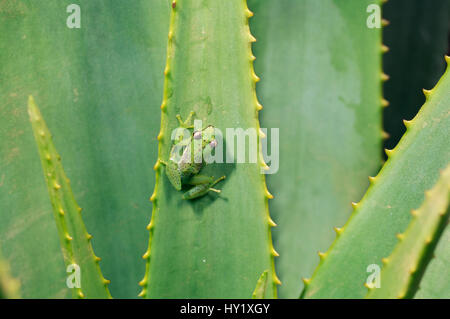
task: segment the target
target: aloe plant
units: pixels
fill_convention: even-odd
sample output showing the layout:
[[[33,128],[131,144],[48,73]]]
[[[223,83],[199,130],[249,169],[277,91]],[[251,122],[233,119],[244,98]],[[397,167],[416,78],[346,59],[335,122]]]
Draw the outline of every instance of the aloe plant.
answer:
[[[410,221],[411,217],[410,211],[418,207],[424,196],[424,192],[430,188],[436,180],[441,169],[445,168],[449,161],[450,155],[450,148],[447,142],[449,134],[450,120],[448,115],[449,107],[450,78],[448,68],[446,73],[438,84],[433,90],[425,91],[427,102],[413,120],[404,122],[408,130],[394,150],[385,150],[389,158],[377,176],[370,178],[371,185],[361,201],[353,204],[354,208],[353,214],[342,229],[337,229],[337,238],[328,251],[321,254],[321,262],[303,293],[304,297],[331,297],[336,296],[353,298],[364,297],[366,290],[364,285],[367,274],[367,267],[372,264],[377,264],[394,248],[396,241],[396,234],[403,232]],[[327,285],[329,289],[322,289],[323,285]],[[429,152],[434,149],[440,152]],[[372,238],[378,238],[375,242]]]
[[[270,202],[270,208],[278,227],[274,228],[275,247],[280,254],[276,265],[281,281],[280,298],[297,298],[302,289],[302,277],[309,278],[320,260],[317,251],[326,251],[336,235],[332,227],[343,225],[351,213],[351,203],[360,199],[368,185],[368,176],[376,174],[381,164],[381,149],[383,132],[381,118],[383,101],[381,60],[383,49],[381,41],[381,29],[366,28],[367,6],[380,1],[253,1],[256,14],[252,26],[259,41],[255,44],[256,70],[265,76],[258,87],[264,109],[261,113],[263,127],[280,127],[280,168],[276,174],[268,175],[268,183],[276,199]]]
[[[101,273],[99,266],[100,258],[94,254],[91,244],[92,236],[87,232],[81,217],[82,209],[78,205],[74,199],[70,185],[70,181],[66,176],[62,168],[60,156],[56,151],[52,141],[52,137],[31,95],[28,102],[28,110],[40,156],[46,182],[52,206],[65,263],[68,266],[73,265],[83,270],[83,275],[80,279],[80,283],[70,287],[74,297],[85,298],[107,298],[111,296],[107,287],[109,281],[105,279]]]
[[[0,137],[0,203],[0,241],[4,255],[10,262],[13,275],[21,281],[21,295],[25,298],[62,298],[71,296],[71,291],[66,288],[66,267],[62,258],[57,231],[46,186],[42,177],[40,163],[26,109],[28,96],[32,94],[54,136],[56,146],[63,159],[65,171],[72,180],[72,188],[77,202],[84,210],[83,218],[89,232],[94,238],[93,243],[96,254],[102,257],[102,270],[105,277],[111,280],[110,290],[115,297],[135,297],[139,292],[138,283],[144,273],[144,262],[140,257],[147,244],[148,234],[145,228],[151,213],[151,204],[148,200],[154,186],[154,172],[150,163],[156,162],[162,88],[170,7],[166,1],[137,0],[130,5],[120,1],[77,1],[81,9],[81,29],[69,29],[66,25],[68,3],[55,0],[43,2],[21,1],[1,3],[0,10],[0,62]]]
[[[136,298],[138,294],[145,298],[370,298],[448,298],[449,280],[439,280],[439,274],[448,274],[449,247],[448,206],[448,168],[439,180],[439,175],[450,163],[450,78],[448,69],[434,89],[425,92],[426,102],[412,121],[404,121],[407,129],[397,147],[387,151],[388,161],[381,163],[383,107],[388,106],[381,89],[388,76],[382,72],[382,56],[389,49],[382,44],[382,28],[369,26],[368,19],[377,19],[383,1],[280,0],[274,1],[216,0],[137,1],[132,7],[120,1],[80,1],[81,29],[66,27],[69,11],[60,1],[49,1],[44,4],[26,0],[0,4],[0,62],[0,153],[0,245],[12,271],[0,266],[0,297],[18,298],[17,288],[20,281],[20,296],[27,298]],[[218,178],[225,176],[209,193],[192,200],[182,196],[189,188],[176,189],[168,178],[175,142],[171,135],[190,115],[204,127],[213,127],[221,131],[255,132],[257,155],[252,163],[250,143],[245,144],[246,163],[229,162],[208,164],[200,169],[202,175]],[[215,155],[219,158],[239,149],[233,135],[224,134],[215,144],[223,143],[223,154],[216,148]],[[277,167],[275,158],[264,159],[264,136],[269,140],[268,150],[280,150],[279,171],[267,176],[261,173]],[[280,128],[279,144],[271,128]],[[187,129],[195,140],[196,129]]]
[[[413,219],[405,232],[397,235],[399,242],[390,256],[383,259],[384,266],[381,275],[381,280],[385,283],[378,289],[369,286],[368,298],[400,298],[411,297],[414,290],[414,283],[417,283],[420,275],[417,270],[423,269],[420,264],[426,261],[426,255],[433,251],[433,240],[436,242],[439,238],[439,233],[447,224],[450,211],[449,201],[450,197],[450,166],[448,166],[434,187],[429,191],[425,193],[426,197],[424,202],[418,210],[411,210]]]

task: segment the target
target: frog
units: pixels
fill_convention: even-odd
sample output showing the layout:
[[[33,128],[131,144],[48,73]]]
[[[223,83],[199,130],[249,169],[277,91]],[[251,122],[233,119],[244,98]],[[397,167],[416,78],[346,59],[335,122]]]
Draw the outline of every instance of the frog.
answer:
[[[167,177],[172,185],[176,190],[180,191],[185,184],[194,186],[182,195],[182,199],[189,200],[195,199],[203,196],[211,192],[220,193],[220,190],[213,188],[215,185],[226,178],[225,176],[216,179],[212,176],[208,176],[199,174],[201,170],[205,165],[204,154],[210,154],[217,145],[217,141],[215,138],[215,127],[211,124],[200,130],[193,131],[189,138],[185,138],[177,132],[170,152],[168,161],[159,160],[165,167]],[[194,125],[190,124],[195,113],[192,110],[184,122],[179,114],[176,115],[179,125],[179,129],[193,129]]]

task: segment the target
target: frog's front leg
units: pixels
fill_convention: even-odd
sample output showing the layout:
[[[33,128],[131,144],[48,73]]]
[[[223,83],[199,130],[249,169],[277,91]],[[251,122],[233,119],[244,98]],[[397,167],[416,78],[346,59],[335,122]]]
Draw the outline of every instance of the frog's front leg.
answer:
[[[193,124],[189,124],[192,120],[192,118],[195,113],[194,111],[191,111],[189,115],[185,121],[182,120],[180,114],[177,114],[176,117],[179,123],[180,127],[185,128],[194,128],[194,126]]]
[[[216,180],[212,177],[207,176],[203,175],[194,175],[187,183],[195,186],[183,194],[182,199],[194,199],[206,195],[209,191],[213,191],[220,194],[221,191],[213,188],[213,186],[224,179],[225,179],[225,175]]]

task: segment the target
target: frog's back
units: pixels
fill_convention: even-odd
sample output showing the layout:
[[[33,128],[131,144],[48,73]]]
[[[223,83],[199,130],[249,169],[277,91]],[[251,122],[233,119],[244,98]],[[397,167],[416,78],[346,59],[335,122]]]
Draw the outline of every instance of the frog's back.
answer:
[[[196,163],[192,164],[184,163],[179,163],[179,168],[182,180],[193,176],[199,173],[203,166],[203,163]]]
[[[199,154],[195,152],[197,151],[191,152],[191,147],[186,147],[179,161],[178,160],[178,165],[182,180],[186,180],[195,175],[199,173],[203,166],[203,161],[202,157],[199,158],[193,155],[195,154]],[[201,150],[200,155],[201,157]]]

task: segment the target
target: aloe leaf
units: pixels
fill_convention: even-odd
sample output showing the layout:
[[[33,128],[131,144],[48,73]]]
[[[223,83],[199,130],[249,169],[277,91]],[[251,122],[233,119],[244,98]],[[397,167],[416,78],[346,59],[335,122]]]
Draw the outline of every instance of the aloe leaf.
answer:
[[[430,262],[422,278],[418,292],[415,294],[414,298],[423,299],[450,299],[450,277],[449,273],[450,255],[450,227],[448,224],[440,239],[434,252],[434,257]]]
[[[414,294],[417,283],[427,263],[426,257],[433,252],[433,243],[437,242],[444,227],[447,224],[450,211],[449,207],[450,193],[450,166],[448,166],[434,187],[425,193],[425,200],[419,209],[412,211],[413,219],[404,233],[398,234],[399,242],[391,255],[383,260],[384,265],[381,272],[380,283],[380,287],[374,287],[368,284],[369,291],[366,298],[380,298],[384,299],[401,298],[410,298]]]
[[[389,255],[397,243],[396,234],[403,232],[411,220],[410,211],[420,205],[424,198],[424,192],[432,187],[438,178],[439,171],[447,166],[450,156],[450,146],[448,142],[450,138],[450,73],[448,69],[434,89],[425,92],[428,100],[413,120],[405,123],[407,131],[395,149],[386,151],[388,159],[378,175],[371,179],[371,185],[360,203],[355,203],[353,214],[342,230],[338,230],[338,235],[328,252],[322,255],[322,260],[302,295],[307,298],[363,298],[368,291],[364,286],[369,276],[372,265],[380,265],[381,259]],[[446,57],[448,63],[450,59]]]
[[[432,87],[438,80],[445,69],[445,64],[441,57],[447,52],[450,15],[450,2],[446,0],[425,1],[419,0],[396,0],[387,2],[383,7],[383,15],[391,23],[383,32],[383,41],[390,49],[383,59],[384,68],[391,78],[384,86],[385,98],[390,102],[390,106],[385,109],[384,116],[384,127],[390,136],[385,144],[387,148],[393,148],[398,142],[405,131],[402,121],[404,119],[411,119],[426,101],[420,89]]]
[[[381,123],[382,104],[381,83],[381,29],[370,29],[365,25],[369,14],[365,11],[370,4],[380,4],[380,1],[354,0],[339,1],[323,0],[311,0],[297,1],[283,0],[261,1],[256,0],[249,3],[250,7],[256,13],[250,24],[257,40],[255,47],[255,67],[262,80],[256,88],[264,109],[261,115],[262,128],[279,128],[280,163],[278,172],[268,176],[268,184],[275,197],[270,203],[270,209],[278,226],[273,229],[274,244],[280,254],[276,261],[276,267],[283,284],[279,288],[280,298],[298,298],[303,286],[302,277],[310,277],[319,262],[317,252],[326,250],[336,236],[332,227],[343,225],[351,214],[351,201],[359,201],[369,184],[367,177],[376,173],[381,165],[382,128]]]
[[[20,298],[19,289],[21,284],[16,279],[11,276],[9,263],[2,259],[0,254],[0,299],[16,299]]]
[[[258,280],[254,291],[252,295],[252,299],[264,299],[265,297],[265,293],[267,285],[268,273],[268,271],[267,270],[263,272],[261,276]]]
[[[40,157],[46,183],[50,198],[65,263],[67,267],[72,266],[72,271],[74,275],[78,270],[79,276],[78,284],[74,276],[72,282],[75,286],[71,287],[73,297],[78,298],[110,298],[111,296],[107,287],[109,280],[104,279],[99,266],[99,262],[101,259],[94,254],[91,243],[92,235],[88,234],[81,216],[82,209],[78,205],[75,200],[71,189],[70,182],[63,169],[60,156],[57,152],[53,143],[51,134],[32,96],[30,96],[28,103],[28,111]]]
[[[171,134],[178,125],[176,117],[178,112],[184,120],[191,111],[195,111],[195,119],[202,120],[203,126],[212,125],[221,130],[225,143],[231,143],[226,137],[226,128],[254,129],[259,132],[258,114],[259,106],[255,93],[255,83],[259,78],[253,73],[251,43],[254,39],[250,33],[247,19],[253,14],[247,9],[246,1],[205,1],[179,0],[173,2],[169,36],[164,94],[162,105],[162,113],[159,150],[159,159],[155,166],[156,172],[156,188],[151,198],[154,207],[151,221],[148,227],[150,234],[149,248],[143,257],[148,261],[145,276],[140,284],[143,288],[141,296],[149,298],[248,298],[262,272],[269,269],[266,297],[271,298],[276,297],[276,285],[278,281],[273,268],[273,259],[276,254],[271,242],[270,228],[273,224],[268,213],[268,200],[271,196],[265,186],[265,176],[260,172],[264,164],[260,153],[255,163],[219,163],[207,165],[200,174],[218,177],[225,175],[226,179],[216,186],[221,194],[208,194],[196,200],[182,200],[182,192],[176,190],[169,181],[161,161],[167,161],[172,147]]]
[[[152,210],[148,198],[154,187],[155,174],[149,163],[156,162],[162,88],[170,5],[168,1],[154,0],[135,0],[131,2],[116,0],[42,1],[0,1],[0,242],[4,255],[10,262],[12,274],[22,282],[21,293],[24,298],[59,298],[71,296],[66,286],[66,268],[61,257],[59,242],[46,187],[43,182],[32,133],[25,107],[29,94],[42,103],[40,107],[53,134],[60,153],[64,155],[64,167],[69,176],[77,177],[71,187],[79,204],[85,209],[84,222],[94,237],[93,245],[97,254],[103,257],[102,268],[106,278],[111,279],[110,291],[116,298],[135,298],[139,291],[137,283],[143,275],[145,262],[140,258],[146,247],[148,235],[145,226]],[[65,22],[71,14],[66,11],[69,4],[79,4],[81,12],[81,29],[69,29]]]

